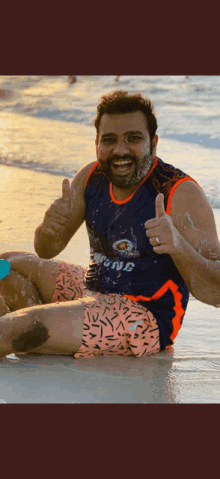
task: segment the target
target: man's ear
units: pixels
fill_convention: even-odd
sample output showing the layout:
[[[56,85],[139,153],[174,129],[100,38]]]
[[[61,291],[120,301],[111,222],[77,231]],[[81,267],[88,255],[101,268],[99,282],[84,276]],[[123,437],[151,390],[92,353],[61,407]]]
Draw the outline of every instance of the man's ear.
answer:
[[[156,156],[156,151],[158,140],[158,135],[155,135],[152,142],[153,150],[152,148],[153,154],[153,156]]]
[[[95,141],[96,151],[96,156],[98,153],[98,138],[96,135]]]
[[[158,141],[158,135],[155,135],[154,140],[153,138],[154,147],[156,148]]]

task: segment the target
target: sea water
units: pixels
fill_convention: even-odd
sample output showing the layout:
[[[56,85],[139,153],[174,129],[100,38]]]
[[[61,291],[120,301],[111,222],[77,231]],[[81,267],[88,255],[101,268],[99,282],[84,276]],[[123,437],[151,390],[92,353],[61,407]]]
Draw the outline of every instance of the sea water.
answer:
[[[25,210],[25,187],[31,196],[30,188],[40,189],[40,176],[36,176],[36,183],[31,184],[30,180],[37,172],[46,176],[50,191],[51,201],[60,196],[60,191],[56,193],[56,178],[72,178],[81,167],[95,159],[95,137],[94,118],[96,114],[96,108],[102,96],[116,90],[123,90],[148,96],[154,105],[158,124],[158,132],[159,139],[157,153],[162,160],[179,168],[194,178],[203,189],[217,217],[220,212],[220,76],[122,76],[116,84],[114,76],[77,76],[77,83],[69,86],[66,76],[1,76],[0,80],[0,189],[10,188],[10,182],[16,179],[18,168],[26,171],[22,201],[23,210]],[[175,402],[220,402],[220,346],[219,317],[220,311],[190,298],[189,304],[182,328],[177,338],[172,359],[172,367],[169,373],[168,390],[175,390]],[[36,217],[41,206],[46,211],[47,206],[41,191],[38,202],[34,198],[33,209]],[[10,167],[10,174],[5,175],[5,168],[1,164]],[[187,394],[188,386],[194,384],[194,390]],[[202,377],[206,383],[201,390]],[[5,248],[4,237],[1,242]],[[34,240],[30,232],[30,241]],[[10,226],[12,231],[15,223]]]
[[[119,82],[114,81],[115,76],[79,76],[77,83],[69,86],[66,76],[26,77],[0,76],[0,163],[40,171],[45,171],[51,174],[60,174],[66,177],[72,177],[82,166],[95,159],[95,150],[94,143],[95,137],[94,118],[96,114],[96,108],[102,96],[116,90],[125,90],[131,93],[139,93],[150,98],[154,105],[158,123],[158,132],[159,140],[157,154],[164,160],[174,164],[193,176],[201,185],[213,207],[220,208],[220,190],[218,186],[220,150],[220,76],[121,76]],[[1,90],[6,92],[5,99]]]

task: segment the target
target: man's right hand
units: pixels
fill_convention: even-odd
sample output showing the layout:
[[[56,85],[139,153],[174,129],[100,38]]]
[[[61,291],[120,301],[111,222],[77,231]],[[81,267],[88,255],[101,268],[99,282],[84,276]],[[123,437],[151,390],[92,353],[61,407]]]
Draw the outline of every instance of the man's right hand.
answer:
[[[73,236],[85,220],[86,212],[85,189],[85,183],[89,173],[96,162],[93,162],[83,167],[76,175],[72,181],[71,186],[68,179],[63,180],[62,187],[62,197],[54,201],[54,202],[47,211],[43,221],[35,231],[34,242],[34,248],[39,257],[46,259],[51,259],[58,255],[67,245]]]
[[[62,185],[62,197],[54,201],[54,202],[46,212],[43,222],[42,226],[42,230],[46,235],[51,236],[58,236],[61,234],[70,226],[72,214],[71,213],[71,207],[70,184],[68,179],[64,179]]]

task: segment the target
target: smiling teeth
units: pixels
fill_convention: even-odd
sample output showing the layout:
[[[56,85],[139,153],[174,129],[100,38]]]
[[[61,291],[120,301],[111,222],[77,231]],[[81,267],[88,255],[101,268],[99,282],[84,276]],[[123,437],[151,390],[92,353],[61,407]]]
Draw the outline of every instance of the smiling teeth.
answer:
[[[120,161],[116,161],[112,164],[116,165],[120,165],[118,166],[123,165],[130,164],[131,163],[131,159],[130,161],[126,160],[118,160]]]

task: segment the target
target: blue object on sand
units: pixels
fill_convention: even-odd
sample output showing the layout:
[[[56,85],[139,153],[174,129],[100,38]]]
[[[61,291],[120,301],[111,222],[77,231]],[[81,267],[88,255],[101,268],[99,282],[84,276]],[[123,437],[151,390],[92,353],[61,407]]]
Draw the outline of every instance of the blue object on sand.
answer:
[[[4,279],[9,274],[11,267],[10,269],[10,264],[7,260],[3,259],[1,259],[0,262],[0,280]]]

